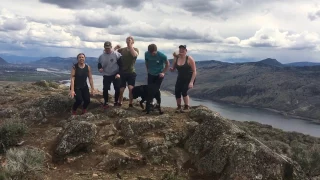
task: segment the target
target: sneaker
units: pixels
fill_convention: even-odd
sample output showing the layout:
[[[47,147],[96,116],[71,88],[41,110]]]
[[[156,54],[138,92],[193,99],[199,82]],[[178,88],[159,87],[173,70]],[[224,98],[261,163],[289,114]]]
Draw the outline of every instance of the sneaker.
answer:
[[[106,103],[104,106],[103,104],[103,109],[108,109],[109,107],[108,103],[107,105]]]
[[[189,110],[190,108],[190,106],[188,105],[184,105],[184,109],[182,110]]]
[[[82,114],[88,113],[87,112],[87,110],[85,109],[83,109]]]

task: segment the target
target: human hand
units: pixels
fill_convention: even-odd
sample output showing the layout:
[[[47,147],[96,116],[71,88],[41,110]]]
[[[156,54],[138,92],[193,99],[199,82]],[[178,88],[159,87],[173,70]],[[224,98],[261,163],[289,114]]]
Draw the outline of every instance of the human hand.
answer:
[[[174,72],[174,70],[171,66],[170,68],[170,71],[173,72]]]
[[[164,73],[160,73],[159,76],[161,78],[162,78],[166,75]]]
[[[189,83],[189,87],[188,85],[189,89],[193,88],[193,83]]]
[[[76,96],[75,91],[71,91],[70,89],[69,96],[69,97],[74,98],[75,94]]]
[[[120,45],[116,45],[114,48],[114,50],[120,49],[122,47]]]
[[[91,88],[91,94],[93,97],[96,93],[96,90],[93,88]]]
[[[120,78],[120,74],[118,74],[114,77],[117,79],[119,79]]]
[[[102,73],[103,71],[102,67],[100,70],[99,68],[99,72]]]

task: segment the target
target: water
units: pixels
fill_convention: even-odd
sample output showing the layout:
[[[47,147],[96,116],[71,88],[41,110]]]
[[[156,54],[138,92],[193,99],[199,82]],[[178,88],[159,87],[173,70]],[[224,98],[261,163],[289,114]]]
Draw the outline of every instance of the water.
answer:
[[[287,131],[294,131],[318,137],[320,137],[320,124],[313,123],[313,122],[287,116],[282,115],[278,113],[266,110],[249,107],[243,107],[235,105],[226,104],[210,101],[193,98],[190,98],[190,105],[193,106],[199,105],[203,105],[214,111],[220,113],[223,117],[234,120],[241,121],[253,121],[258,122],[263,124],[267,124],[280,129]],[[175,97],[171,94],[166,92],[162,92],[162,106],[172,107],[176,107]],[[103,87],[102,83],[103,77],[101,76],[93,75],[95,88],[101,91]],[[128,97],[128,88],[125,89],[124,96]],[[111,89],[108,93],[114,94],[113,87],[111,84]],[[69,83],[65,84],[69,86]]]

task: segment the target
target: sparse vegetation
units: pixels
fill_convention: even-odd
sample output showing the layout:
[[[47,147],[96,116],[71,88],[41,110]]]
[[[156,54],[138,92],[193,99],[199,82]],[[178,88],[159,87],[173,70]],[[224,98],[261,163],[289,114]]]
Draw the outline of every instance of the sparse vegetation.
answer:
[[[25,123],[18,119],[11,119],[4,121],[0,126],[0,152],[6,151],[5,150],[9,147],[15,145],[17,145],[26,132],[27,131],[27,127]]]
[[[8,176],[12,178],[19,179],[23,178],[23,175],[27,173],[29,174],[40,175],[44,165],[45,158],[45,154],[42,150],[35,148],[27,147],[19,149],[15,148],[9,149],[6,153],[6,162],[4,166],[5,173],[9,175]]]
[[[299,164],[304,171],[311,176],[316,176],[320,175],[320,164],[318,163],[320,160],[320,139],[315,137],[294,132],[285,132],[279,129],[273,128],[269,125],[263,125],[256,122],[240,122],[234,121],[240,128],[244,130],[254,137],[258,138],[260,140],[270,148],[279,154],[285,155],[291,158]]]

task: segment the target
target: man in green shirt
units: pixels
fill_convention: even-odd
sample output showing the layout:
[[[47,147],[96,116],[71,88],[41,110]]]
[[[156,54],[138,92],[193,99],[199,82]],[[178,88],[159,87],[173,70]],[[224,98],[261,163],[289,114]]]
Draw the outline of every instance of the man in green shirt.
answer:
[[[120,94],[118,106],[122,105],[123,98],[123,94],[127,85],[128,85],[129,93],[129,107],[133,107],[132,103],[133,101],[132,90],[135,85],[136,76],[135,67],[136,60],[139,54],[139,50],[137,48],[133,47],[134,41],[133,37],[131,36],[130,36],[126,38],[127,47],[122,48],[121,49],[119,45],[115,47],[115,51],[116,50],[122,55],[121,66],[122,71],[120,73],[121,82],[120,85]]]
[[[145,61],[146,67],[148,74],[148,85],[151,84],[156,84],[160,89],[160,87],[166,71],[169,69],[170,65],[169,61],[167,60],[167,56],[161,52],[157,50],[157,46],[155,44],[151,44],[148,46],[148,50],[149,51],[145,52]]]

